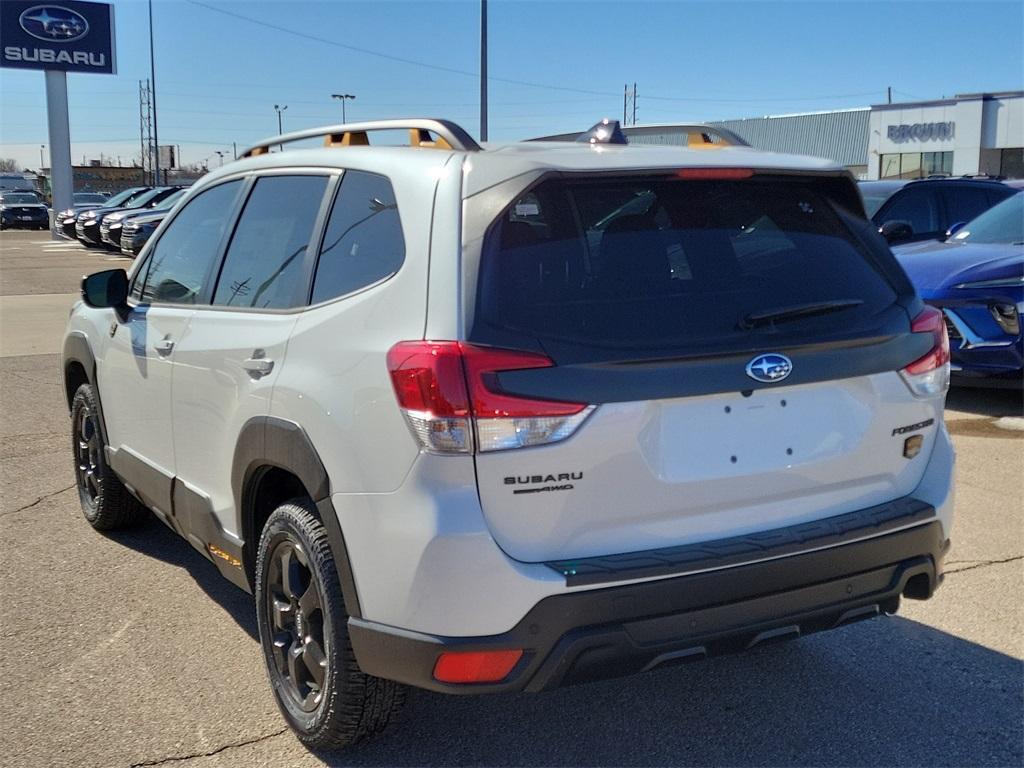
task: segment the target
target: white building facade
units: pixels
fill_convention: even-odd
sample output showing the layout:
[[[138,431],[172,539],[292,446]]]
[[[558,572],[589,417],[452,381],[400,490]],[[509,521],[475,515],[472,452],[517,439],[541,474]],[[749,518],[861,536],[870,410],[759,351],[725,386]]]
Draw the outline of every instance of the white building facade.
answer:
[[[872,105],[869,120],[867,179],[921,178],[931,175],[985,175],[1024,179],[1024,91],[966,94],[950,99],[909,103]]]

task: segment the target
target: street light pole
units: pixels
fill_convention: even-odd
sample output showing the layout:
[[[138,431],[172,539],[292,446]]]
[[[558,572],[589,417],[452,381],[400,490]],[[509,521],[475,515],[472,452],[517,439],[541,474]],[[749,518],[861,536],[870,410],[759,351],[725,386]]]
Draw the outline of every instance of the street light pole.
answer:
[[[277,113],[278,120],[279,134],[280,136],[283,132],[282,123],[282,113],[289,107],[286,105],[282,106],[275,104],[274,108]],[[283,145],[279,145],[279,151],[283,149]]]
[[[343,123],[347,123],[346,108],[346,101],[356,99],[355,95],[344,93],[346,94],[332,94],[332,98],[335,99],[340,100],[342,104],[343,116]]]
[[[45,144],[40,144],[40,167],[40,173],[44,167],[44,156]]]
[[[149,20],[149,34],[151,79],[150,77],[151,95],[153,136],[153,152],[154,184],[159,187],[160,178],[159,145],[157,123],[156,90],[153,27],[153,11],[152,0],[148,1]]]
[[[488,140],[488,120],[487,65],[487,0],[481,0],[480,17],[480,138],[482,142]]]

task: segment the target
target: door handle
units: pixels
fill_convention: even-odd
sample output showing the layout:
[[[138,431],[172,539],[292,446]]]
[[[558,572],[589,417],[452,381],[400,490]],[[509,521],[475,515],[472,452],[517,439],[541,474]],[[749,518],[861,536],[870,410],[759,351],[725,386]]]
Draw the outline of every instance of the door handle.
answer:
[[[252,375],[256,377],[262,376],[270,373],[273,369],[274,361],[266,358],[249,358],[242,363],[242,367]]]
[[[168,356],[173,350],[175,343],[171,338],[165,336],[165,338],[155,343],[154,348],[157,353],[162,356]]]

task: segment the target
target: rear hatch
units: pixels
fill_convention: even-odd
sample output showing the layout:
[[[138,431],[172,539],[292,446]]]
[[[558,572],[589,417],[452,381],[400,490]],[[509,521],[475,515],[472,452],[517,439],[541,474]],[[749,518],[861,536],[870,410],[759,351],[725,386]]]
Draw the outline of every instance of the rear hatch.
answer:
[[[921,478],[939,417],[944,388],[915,396],[898,372],[932,350],[936,335],[912,332],[911,321],[922,306],[891,254],[865,222],[854,185],[847,177],[704,170],[613,177],[550,175],[510,201],[485,234],[477,271],[475,309],[467,341],[473,347],[532,351],[538,361],[481,364],[480,388],[501,393],[530,417],[529,403],[538,401],[537,419],[512,420],[517,439],[478,420],[475,458],[482,509],[495,540],[512,558],[532,562],[639,551],[760,531],[864,508],[911,493]],[[927,447],[916,460],[903,458],[904,426],[919,425]],[[470,391],[476,386],[472,362],[466,362]],[[566,425],[549,417],[574,412]]]

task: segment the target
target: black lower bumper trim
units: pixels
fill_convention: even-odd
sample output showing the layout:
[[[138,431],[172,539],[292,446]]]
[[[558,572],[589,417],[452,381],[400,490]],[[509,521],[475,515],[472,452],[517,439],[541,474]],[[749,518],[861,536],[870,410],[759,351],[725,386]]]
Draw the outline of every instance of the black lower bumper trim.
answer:
[[[701,657],[739,651],[756,645],[831,628],[898,609],[900,597],[929,598],[941,579],[943,555],[948,547],[939,521],[840,546],[725,569],[634,584],[560,594],[540,601],[509,633],[475,638],[441,637],[395,629],[357,618],[349,621],[350,638],[360,667],[369,674],[441,692],[480,693],[527,690],[538,691],[583,681],[623,675]],[[453,685],[434,681],[432,671],[441,652],[488,649],[524,649],[524,656],[505,681],[495,684]]]
[[[747,561],[785,556],[813,548],[830,547],[896,530],[935,517],[934,507],[927,503],[908,496],[887,503],[835,516],[760,532],[693,544],[609,556],[548,562],[548,566],[565,576],[568,587],[647,578],[726,567]]]

